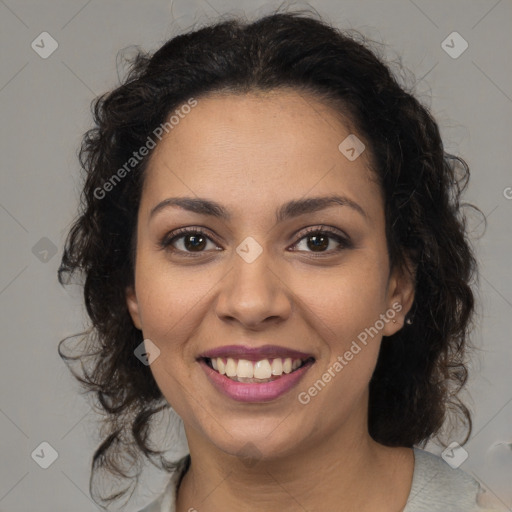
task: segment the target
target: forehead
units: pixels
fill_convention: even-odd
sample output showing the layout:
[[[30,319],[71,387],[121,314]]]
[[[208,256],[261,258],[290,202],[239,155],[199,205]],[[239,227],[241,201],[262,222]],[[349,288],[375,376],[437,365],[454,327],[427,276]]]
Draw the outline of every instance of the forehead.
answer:
[[[352,162],[339,149],[340,143],[353,134],[349,122],[344,122],[342,116],[312,95],[292,90],[279,90],[267,92],[240,94],[215,94],[198,98],[197,103],[160,141],[152,154],[146,171],[144,196],[154,202],[165,199],[166,195],[194,195],[218,199],[223,197],[226,203],[240,201],[248,208],[248,202],[265,204],[312,195],[339,192],[375,207],[379,204],[380,189],[370,168],[370,154],[366,149]]]

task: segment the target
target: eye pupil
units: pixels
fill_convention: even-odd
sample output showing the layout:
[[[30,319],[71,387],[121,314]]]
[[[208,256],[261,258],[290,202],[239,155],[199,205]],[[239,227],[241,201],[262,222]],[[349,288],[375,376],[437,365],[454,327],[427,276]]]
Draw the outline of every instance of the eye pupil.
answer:
[[[317,235],[311,235],[308,237],[308,247],[313,250],[316,251],[319,249],[324,249],[328,247],[329,241],[329,237],[327,237],[323,235]],[[312,245],[309,241],[313,240]]]
[[[202,249],[205,247],[206,241],[206,237],[196,234],[189,234],[184,237],[184,244],[187,250],[194,249]]]

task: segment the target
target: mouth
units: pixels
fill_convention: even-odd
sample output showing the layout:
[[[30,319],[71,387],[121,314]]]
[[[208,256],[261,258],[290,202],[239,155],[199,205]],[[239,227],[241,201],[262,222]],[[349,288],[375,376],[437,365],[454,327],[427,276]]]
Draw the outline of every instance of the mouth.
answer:
[[[235,346],[230,346],[211,350],[199,356],[197,360],[208,378],[215,388],[223,394],[234,400],[244,402],[268,402],[274,400],[295,387],[309,369],[315,364],[315,359],[312,355],[276,346],[267,346],[258,348]]]

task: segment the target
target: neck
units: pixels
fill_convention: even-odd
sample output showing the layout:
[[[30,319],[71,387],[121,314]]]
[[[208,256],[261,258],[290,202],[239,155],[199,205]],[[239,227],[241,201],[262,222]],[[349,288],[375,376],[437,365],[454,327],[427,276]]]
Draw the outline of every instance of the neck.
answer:
[[[177,512],[196,510],[202,512],[214,512],[228,510],[261,511],[276,512],[304,510],[367,510],[385,510],[383,503],[391,510],[400,510],[405,506],[412,482],[413,464],[412,450],[407,448],[388,448],[373,441],[365,428],[355,429],[338,429],[329,436],[301,445],[301,449],[278,457],[246,458],[241,459],[216,448],[196,431],[187,430],[191,459],[191,465],[182,482],[177,497]]]

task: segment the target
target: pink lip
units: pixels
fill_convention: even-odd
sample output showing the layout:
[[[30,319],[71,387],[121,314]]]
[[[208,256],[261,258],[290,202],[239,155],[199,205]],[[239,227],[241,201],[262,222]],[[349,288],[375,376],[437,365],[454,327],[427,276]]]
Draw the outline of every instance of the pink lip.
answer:
[[[210,350],[200,355],[199,358],[214,358],[218,357],[225,358],[231,357],[235,359],[244,359],[252,361],[258,361],[264,359],[282,358],[303,359],[307,359],[314,356],[305,353],[275,345],[266,345],[259,347],[255,347],[235,345],[228,345]]]
[[[265,383],[244,383],[234,381],[209,367],[202,358],[199,362],[205,373],[216,389],[225,395],[234,400],[242,402],[268,402],[273,400],[284,394],[298,384],[298,383],[315,361],[309,360],[300,368],[288,374],[284,374],[276,380]]]

